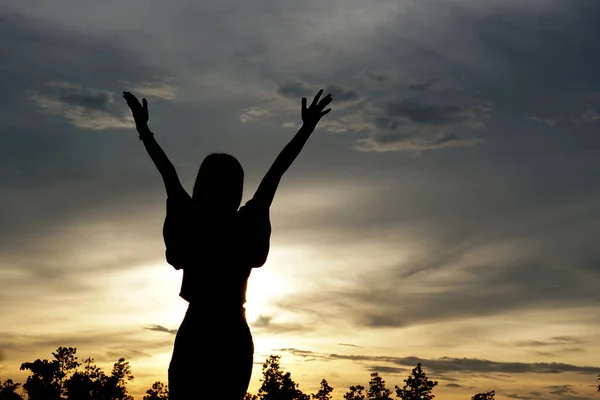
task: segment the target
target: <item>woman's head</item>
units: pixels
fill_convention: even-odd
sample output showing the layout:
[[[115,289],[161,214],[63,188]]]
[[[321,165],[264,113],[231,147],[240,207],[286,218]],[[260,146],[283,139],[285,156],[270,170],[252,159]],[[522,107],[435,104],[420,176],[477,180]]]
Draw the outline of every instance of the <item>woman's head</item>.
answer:
[[[235,212],[240,207],[243,192],[244,174],[243,168],[237,159],[231,155],[223,153],[212,153],[206,157],[200,166],[193,190],[192,200],[202,208],[219,213],[226,212]]]

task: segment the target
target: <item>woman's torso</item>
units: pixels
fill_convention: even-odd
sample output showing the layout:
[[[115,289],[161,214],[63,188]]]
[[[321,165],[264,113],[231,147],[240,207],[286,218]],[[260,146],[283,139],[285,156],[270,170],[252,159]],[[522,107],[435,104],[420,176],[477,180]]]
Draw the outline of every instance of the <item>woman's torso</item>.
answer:
[[[270,236],[270,225],[268,214],[256,212],[256,207],[243,207],[235,213],[225,216],[204,215],[187,204],[170,214],[168,209],[165,224],[165,242],[167,246],[167,257],[169,261],[169,252],[177,254],[175,262],[170,262],[175,268],[184,270],[180,296],[191,303],[205,304],[206,307],[222,309],[226,308],[239,309],[243,308],[248,280],[252,268],[260,266],[264,263],[256,260],[258,254],[265,259],[268,252]]]

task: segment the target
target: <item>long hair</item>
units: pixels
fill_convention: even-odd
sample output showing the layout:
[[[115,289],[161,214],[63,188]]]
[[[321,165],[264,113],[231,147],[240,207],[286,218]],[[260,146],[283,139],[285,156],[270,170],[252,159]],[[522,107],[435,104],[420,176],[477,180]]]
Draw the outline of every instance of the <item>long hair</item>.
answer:
[[[195,204],[206,210],[213,212],[236,212],[241,203],[243,193],[244,173],[242,166],[234,156],[224,153],[210,153],[203,161],[200,167],[195,181],[192,198]]]

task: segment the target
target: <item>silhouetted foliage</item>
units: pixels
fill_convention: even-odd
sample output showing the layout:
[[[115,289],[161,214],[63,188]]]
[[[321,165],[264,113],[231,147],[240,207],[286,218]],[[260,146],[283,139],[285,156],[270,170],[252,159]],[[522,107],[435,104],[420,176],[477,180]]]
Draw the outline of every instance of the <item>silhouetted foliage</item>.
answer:
[[[405,384],[401,390],[397,385],[395,388],[397,397],[399,397],[403,400],[431,400],[436,396],[432,394],[433,387],[437,386],[438,382],[429,380],[422,368],[420,362],[413,370],[411,375],[408,378],[404,380]]]
[[[31,374],[23,386],[28,396],[28,400],[133,400],[133,397],[128,395],[126,385],[133,377],[129,363],[123,358],[119,359],[114,365],[110,375],[106,375],[100,368],[93,364],[94,360],[90,357],[83,361],[83,370],[78,369],[82,364],[77,361],[75,348],[59,347],[56,352],[52,353],[55,359],[51,361],[38,359],[32,362],[26,362],[21,365],[21,370],[30,370]]]
[[[330,400],[332,399],[331,392],[334,390],[328,383],[325,379],[322,379],[320,389],[317,393],[312,395],[312,398],[318,400]]]
[[[103,387],[106,391],[107,396],[112,400],[133,400],[133,397],[127,394],[126,383],[134,379],[129,363],[124,358],[120,358],[114,365],[111,373]]]
[[[168,387],[159,381],[158,381],[153,384],[151,388],[146,391],[146,396],[143,397],[143,400],[168,400]]]
[[[107,377],[103,371],[94,364],[94,358],[89,357],[83,361],[83,371],[76,371],[66,383],[67,399],[70,400],[101,400],[102,386],[106,383]]]
[[[373,372],[375,373],[371,373],[371,378],[369,382],[369,388],[367,392],[367,400],[391,400],[391,390],[385,387],[385,381],[381,378],[377,372]]]
[[[0,400],[23,400],[23,397],[17,393],[17,391],[21,385],[20,383],[15,383],[12,379],[8,379],[2,383],[0,380]]]
[[[28,400],[60,400],[61,389],[57,382],[58,370],[59,367],[56,361],[49,362],[47,359],[42,360],[38,359],[33,362],[27,362],[22,364],[20,368],[22,370],[30,370],[32,374],[27,379],[23,386],[28,396]]]
[[[495,396],[495,391],[491,390],[493,391],[488,392],[480,393],[474,395],[471,400],[494,400]]]
[[[21,364],[21,370],[32,371],[25,384],[14,383],[10,378],[0,384],[0,400],[25,400],[17,391],[21,386],[28,394],[27,400],[134,400],[127,392],[127,382],[134,380],[128,361],[121,357],[114,365],[109,376],[95,365],[93,358],[87,358],[81,363],[77,361],[75,348],[60,347],[53,354],[53,361],[39,359]],[[332,400],[333,389],[325,379],[321,380],[319,392],[309,396],[301,391],[298,384],[292,380],[290,373],[282,370],[279,355],[271,355],[265,361],[262,368],[262,383],[257,396],[247,392],[242,400]],[[402,389],[395,385],[396,396],[402,400],[431,400],[435,397],[431,392],[438,382],[429,380],[419,363],[407,378]],[[344,394],[344,400],[392,400],[392,391],[386,388],[385,382],[375,371],[371,376],[367,391],[363,385],[350,386],[349,391]],[[169,400],[168,386],[156,380],[146,392],[142,400]],[[475,394],[470,400],[495,400],[495,390]],[[596,388],[600,393],[600,385]]]
[[[258,393],[258,398],[262,400],[310,400],[309,396],[301,392],[298,388],[298,384],[293,381],[289,372],[282,371],[280,367],[280,356],[276,355],[270,355],[263,365],[262,370],[263,377],[261,386]]]
[[[64,386],[66,378],[67,379],[74,373],[81,364],[77,361],[76,352],[76,348],[70,347],[59,347],[56,351],[52,353],[53,356],[58,368],[57,369],[55,378],[61,394],[62,395],[66,393]]]
[[[344,399],[347,400],[365,400],[365,396],[363,393],[365,387],[361,385],[358,385],[354,386],[350,386],[349,390],[348,392],[344,394]]]

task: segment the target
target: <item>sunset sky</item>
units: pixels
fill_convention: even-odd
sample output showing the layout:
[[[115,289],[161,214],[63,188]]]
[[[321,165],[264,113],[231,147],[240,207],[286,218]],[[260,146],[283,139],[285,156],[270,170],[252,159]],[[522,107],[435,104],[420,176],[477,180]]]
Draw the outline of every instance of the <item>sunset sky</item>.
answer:
[[[370,372],[378,370],[389,386],[401,385],[418,361],[438,384],[433,393],[442,400],[468,399],[477,392],[496,390],[496,399],[577,400],[598,398],[595,387],[600,369],[600,244],[600,52],[600,3],[596,0],[247,0],[103,0],[0,0],[0,379],[26,380],[20,363],[48,357],[59,346],[74,346],[81,359],[91,355],[107,372],[121,355],[130,361],[136,380],[128,386],[137,400],[156,379],[165,382],[175,333],[188,305],[178,295],[182,275],[165,262],[162,234],[166,198],[162,181],[138,138],[121,92],[125,89],[150,100],[150,126],[190,192],[201,159],[210,152],[228,152],[239,158],[247,173],[244,201],[250,198],[266,170],[300,125],[300,97],[314,95],[321,87],[333,94],[332,112],[325,117],[282,182],[271,210],[273,231],[269,261],[249,278],[247,313],[257,350],[250,392],[257,392],[262,363],[269,354],[282,354],[282,365],[307,393],[316,392],[321,378],[327,378],[339,400],[350,385],[367,384]],[[198,360],[200,370],[212,360]]]

